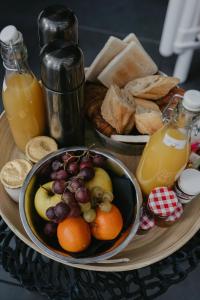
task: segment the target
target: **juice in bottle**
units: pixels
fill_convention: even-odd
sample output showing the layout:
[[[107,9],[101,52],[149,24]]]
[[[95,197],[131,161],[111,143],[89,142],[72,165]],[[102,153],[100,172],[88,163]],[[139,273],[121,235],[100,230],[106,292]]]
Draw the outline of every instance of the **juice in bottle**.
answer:
[[[188,161],[190,150],[189,144],[187,141],[187,135],[179,130],[178,128],[174,128],[171,126],[166,125],[159,130],[153,134],[145,148],[137,169],[136,176],[138,180],[142,190],[145,194],[149,194],[154,187],[165,186],[169,187],[172,186],[176,179],[176,178],[185,167]]]
[[[6,73],[5,75],[2,94],[4,107],[13,137],[17,146],[23,151],[25,150],[25,146],[29,140],[33,137],[44,134],[45,128],[45,104],[42,89],[39,83],[29,68],[27,62],[27,51],[24,45],[21,33],[13,26],[8,26],[0,32],[1,49],[1,53],[3,60]]]
[[[200,92],[191,90],[185,93],[183,101],[179,104],[178,113],[168,124],[164,126],[152,135],[143,152],[136,172],[136,176],[144,194],[149,194],[153,188],[163,186],[172,187],[174,183],[188,162],[190,151],[190,134],[194,118],[200,113]]]
[[[7,117],[13,137],[17,146],[22,150],[24,150],[27,143],[32,137],[40,135],[44,132],[45,124],[45,111],[43,101],[43,96],[41,87],[36,78],[30,74],[21,74],[16,72],[16,73],[9,74],[5,80],[2,94],[3,98],[3,102]]]

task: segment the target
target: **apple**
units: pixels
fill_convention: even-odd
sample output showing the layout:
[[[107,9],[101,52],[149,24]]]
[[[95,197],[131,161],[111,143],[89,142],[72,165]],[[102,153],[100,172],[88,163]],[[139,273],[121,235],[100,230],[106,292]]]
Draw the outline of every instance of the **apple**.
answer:
[[[86,183],[86,187],[91,191],[94,187],[100,187],[106,192],[111,192],[113,191],[112,186],[112,182],[110,177],[106,171],[103,168],[97,167],[94,168],[95,172],[95,175],[91,180]]]
[[[52,187],[53,181],[51,181],[41,186],[37,191],[35,195],[34,203],[36,211],[40,216],[42,218],[45,220],[49,221],[48,217],[46,215],[46,210],[50,207],[54,206],[61,201],[61,195],[57,194],[54,194],[52,191]]]

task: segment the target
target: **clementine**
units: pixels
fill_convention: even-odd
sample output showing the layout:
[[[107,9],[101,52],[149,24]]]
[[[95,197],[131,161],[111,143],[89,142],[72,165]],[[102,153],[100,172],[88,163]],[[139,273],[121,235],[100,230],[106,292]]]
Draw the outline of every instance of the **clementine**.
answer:
[[[91,235],[90,228],[87,222],[86,223],[82,217],[69,217],[59,223],[57,230],[57,235],[59,243],[62,248],[67,251],[74,252],[79,252],[85,250],[89,245],[91,241]]]
[[[112,209],[108,212],[103,211],[99,208],[97,208],[96,212],[96,216],[95,220],[91,223],[91,230],[92,234],[96,239],[103,240],[110,240],[116,238],[117,236],[120,232],[123,226],[123,221],[122,216],[119,210],[116,206],[112,204]]]

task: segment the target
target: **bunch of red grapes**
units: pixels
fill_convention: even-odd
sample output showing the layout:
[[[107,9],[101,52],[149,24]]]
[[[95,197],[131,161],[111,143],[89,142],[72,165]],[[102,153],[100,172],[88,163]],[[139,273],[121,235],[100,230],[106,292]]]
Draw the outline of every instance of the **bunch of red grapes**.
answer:
[[[46,212],[46,215],[51,222],[48,222],[45,226],[44,230],[45,234],[51,236],[55,234],[57,226],[57,224],[63,220],[67,217],[79,217],[82,213],[84,218],[87,222],[91,222],[95,219],[96,213],[91,204],[91,196],[90,191],[86,188],[85,183],[90,180],[95,176],[95,172],[94,167],[104,167],[106,162],[106,158],[99,154],[92,153],[91,151],[87,151],[80,155],[76,155],[72,152],[68,152],[62,156],[62,160],[56,160],[52,162],[52,168],[51,179],[53,180],[52,191],[55,194],[61,194],[62,201],[53,207],[49,207]]]

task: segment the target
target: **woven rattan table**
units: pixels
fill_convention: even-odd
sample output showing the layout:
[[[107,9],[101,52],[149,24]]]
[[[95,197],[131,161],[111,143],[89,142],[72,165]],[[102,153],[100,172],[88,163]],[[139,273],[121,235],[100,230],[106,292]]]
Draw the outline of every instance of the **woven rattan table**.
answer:
[[[113,300],[117,299],[124,300],[154,299],[159,295],[163,294],[172,285],[184,280],[191,271],[196,267],[200,260],[200,231],[183,247],[172,255],[161,261],[150,266],[137,270],[126,272],[117,272],[113,273],[88,271],[65,266],[51,260],[36,252],[21,241],[8,227],[1,218],[0,221],[0,262],[5,270],[21,283],[27,289],[37,291],[39,294],[44,295],[49,299],[62,300],[66,299],[75,300],[94,300],[98,299]]]

